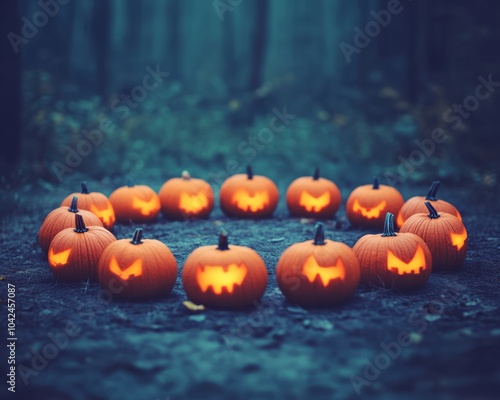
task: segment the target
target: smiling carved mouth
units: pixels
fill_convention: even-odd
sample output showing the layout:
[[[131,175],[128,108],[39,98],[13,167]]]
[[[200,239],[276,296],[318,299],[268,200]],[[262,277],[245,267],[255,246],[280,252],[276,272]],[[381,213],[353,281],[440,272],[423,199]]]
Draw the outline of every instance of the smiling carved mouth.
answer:
[[[238,265],[233,263],[228,265],[223,266],[199,265],[197,266],[196,277],[198,285],[203,292],[207,292],[211,286],[213,292],[218,295],[222,294],[224,289],[229,294],[233,293],[235,285],[241,286],[247,274],[247,267],[243,264]]]

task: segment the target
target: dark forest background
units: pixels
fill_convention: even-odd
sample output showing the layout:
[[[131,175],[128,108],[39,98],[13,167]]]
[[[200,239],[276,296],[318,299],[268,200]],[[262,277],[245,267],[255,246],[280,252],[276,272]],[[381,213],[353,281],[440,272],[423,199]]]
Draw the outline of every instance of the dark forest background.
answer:
[[[346,186],[366,182],[375,174],[394,184],[438,179],[458,183],[471,181],[490,187],[497,187],[499,94],[494,91],[467,116],[446,122],[443,118],[448,109],[474,95],[481,78],[500,81],[499,24],[500,3],[493,0],[474,2],[463,0],[416,1],[346,0],[291,1],[287,0],[146,0],[142,1],[100,0],[44,1],[57,9],[30,39],[18,44],[19,54],[14,51],[9,33],[22,34],[26,21],[44,22],[39,1],[5,0],[1,6],[0,24],[2,28],[0,74],[2,85],[2,181],[7,182],[47,181],[58,184],[70,179],[135,176],[160,182],[186,168],[214,183],[252,163],[256,172],[287,181],[320,165],[324,174]],[[342,43],[352,46],[358,29],[374,28],[375,14],[380,15],[392,5],[399,10],[361,50],[351,54],[350,63],[343,54]],[[70,167],[66,158],[85,138],[83,132],[102,128],[103,119],[113,126],[97,146]],[[253,147],[248,139],[269,126],[274,110],[285,110],[295,117],[269,141]],[[158,68],[169,73],[143,100],[125,108],[124,98],[131,93],[139,94],[145,75]],[[416,141],[432,140],[432,131],[438,128],[445,130],[448,138],[419,162]]]

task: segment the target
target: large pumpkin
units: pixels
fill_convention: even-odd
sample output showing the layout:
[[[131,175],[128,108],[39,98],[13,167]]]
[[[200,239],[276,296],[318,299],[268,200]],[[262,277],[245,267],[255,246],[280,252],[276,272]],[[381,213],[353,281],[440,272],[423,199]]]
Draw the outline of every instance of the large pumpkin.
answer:
[[[148,222],[156,219],[160,210],[160,201],[158,196],[152,188],[146,185],[134,185],[129,181],[128,185],[119,188],[112,192],[109,199],[116,213],[116,218],[118,222]]]
[[[173,255],[167,246],[160,241],[152,239],[142,239],[142,228],[137,228],[132,239],[121,239],[109,245],[100,257],[98,270],[100,283],[103,288],[110,290],[118,298],[125,298],[142,299],[168,295],[174,286],[177,275],[177,264]]]
[[[467,255],[468,241],[468,235],[465,227],[461,221],[454,215],[444,212],[438,213],[430,201],[424,203],[429,213],[421,213],[415,214],[408,218],[402,226],[399,232],[409,232],[417,235],[425,241],[429,248],[432,254],[433,266],[434,271],[447,271],[452,270],[462,265]]]
[[[333,218],[340,206],[342,200],[340,191],[335,183],[319,176],[319,170],[317,167],[312,177],[300,177],[294,180],[287,189],[286,198],[287,206],[292,216],[314,218]]]
[[[276,279],[281,290],[287,299],[302,306],[329,306],[346,300],[354,294],[360,278],[360,267],[353,250],[348,246],[342,243],[324,239],[324,231],[323,224],[317,224],[316,232],[314,241],[309,241],[294,244],[286,249],[281,256],[276,267]]]
[[[176,220],[181,220],[189,218],[204,218],[208,217],[213,207],[214,199],[214,194],[210,185],[205,181],[201,179],[192,178],[187,171],[183,171],[181,178],[173,178],[164,183],[159,192],[162,213],[168,218]]]
[[[188,298],[195,303],[224,308],[236,308],[248,306],[262,297],[267,284],[267,271],[263,260],[253,249],[241,246],[228,245],[228,235],[223,230],[219,236],[219,246],[204,246],[196,249],[189,255],[185,262],[182,273],[182,282]]]
[[[382,234],[369,234],[360,238],[353,248],[359,262],[361,270],[361,283],[389,288],[410,288],[422,286],[426,283],[432,271],[433,263],[431,253],[425,242],[418,236],[412,233],[394,233],[394,217],[393,213],[387,213],[385,219],[384,230]]]
[[[220,191],[220,204],[223,211],[230,217],[253,218],[262,218],[271,216],[276,208],[279,198],[279,193],[277,188],[273,181],[266,177],[253,174],[252,168],[248,165],[247,170],[247,174],[237,174],[230,177],[222,184]]]

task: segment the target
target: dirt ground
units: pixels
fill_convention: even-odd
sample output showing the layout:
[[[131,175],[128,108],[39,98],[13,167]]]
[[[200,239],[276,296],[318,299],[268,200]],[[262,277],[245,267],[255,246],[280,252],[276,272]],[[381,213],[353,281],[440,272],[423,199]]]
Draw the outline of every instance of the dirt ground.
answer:
[[[274,269],[281,253],[292,243],[312,239],[314,223],[288,217],[283,198],[273,219],[259,221],[233,220],[225,217],[217,206],[209,219],[201,221],[171,222],[161,217],[154,223],[143,225],[145,237],[159,239],[169,246],[178,261],[179,273],[188,254],[199,246],[216,243],[217,232],[222,225],[230,234],[230,243],[252,247],[264,258],[269,272],[268,288],[257,307],[234,311],[212,310],[193,312],[181,305],[186,298],[179,276],[172,293],[166,298],[142,302],[117,301],[103,296],[98,283],[65,284],[55,280],[36,242],[36,235],[43,218],[72,190],[66,185],[55,187],[32,185],[20,190],[17,202],[19,209],[1,222],[1,304],[6,305],[8,283],[16,285],[16,359],[18,371],[15,397],[6,392],[5,374],[1,398],[94,400],[101,399],[329,399],[352,398],[393,399],[497,399],[500,392],[500,366],[497,357],[500,347],[500,235],[499,204],[493,191],[478,192],[462,187],[442,189],[442,195],[455,203],[462,213],[469,235],[469,255],[462,268],[452,273],[434,273],[423,290],[403,293],[391,290],[360,287],[351,301],[335,308],[306,310],[284,300],[276,284]],[[325,222],[326,237],[353,245],[366,231],[350,228],[343,207],[335,220]],[[117,238],[130,237],[137,225],[117,225],[113,232]],[[401,188],[404,198],[427,191],[425,187]],[[100,188],[108,195],[117,185],[105,181]],[[397,343],[407,333],[412,343],[405,347]],[[6,326],[6,307],[2,307],[2,327]],[[162,182],[154,182],[153,189],[158,189]],[[7,364],[2,356],[2,372]]]

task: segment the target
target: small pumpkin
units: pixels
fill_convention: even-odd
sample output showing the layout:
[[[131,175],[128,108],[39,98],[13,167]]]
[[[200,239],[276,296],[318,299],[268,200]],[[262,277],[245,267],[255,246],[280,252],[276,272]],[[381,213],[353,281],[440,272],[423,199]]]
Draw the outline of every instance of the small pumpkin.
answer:
[[[162,213],[168,218],[176,220],[181,220],[189,218],[204,218],[208,217],[213,207],[214,199],[214,194],[210,185],[205,181],[201,179],[192,178],[188,171],[183,171],[180,178],[173,178],[164,183],[159,192]]]
[[[230,217],[253,218],[262,218],[271,216],[276,208],[279,198],[279,192],[274,182],[270,179],[266,177],[258,175],[254,175],[251,167],[247,166],[247,174],[237,174],[230,177],[222,184],[220,191],[220,204],[223,211]]]
[[[380,185],[378,179],[375,178],[372,185],[363,185],[353,190],[347,199],[346,210],[347,216],[352,225],[361,227],[372,228],[377,228],[381,229],[384,223],[384,218],[387,212],[397,215],[397,214],[404,203],[404,199],[398,190],[390,186],[384,185]]]
[[[430,202],[435,209],[439,212],[445,212],[456,216],[462,222],[462,218],[458,210],[450,203],[437,198],[437,192],[440,185],[440,181],[434,181],[430,187],[426,197],[420,196],[415,196],[407,200],[401,208],[397,216],[397,226],[400,228],[407,219],[411,216],[418,213],[427,213],[427,209],[424,203],[426,201]]]
[[[360,282],[367,285],[383,286],[389,288],[398,288],[402,289],[418,287],[426,283],[432,271],[433,263],[431,252],[425,242],[418,236],[412,233],[394,232],[394,217],[393,213],[386,213],[383,234],[369,234],[360,238],[354,246],[353,250],[360,264],[361,272]]]
[[[340,206],[342,200],[340,191],[335,183],[330,180],[320,177],[319,172],[319,168],[316,168],[312,177],[300,177],[294,180],[287,189],[286,198],[287,206],[292,216],[310,218],[333,218]]]
[[[255,301],[260,299],[264,293],[267,283],[268,274],[264,262],[257,252],[250,248],[242,246],[228,245],[228,235],[224,230],[220,233],[218,246],[205,246],[195,249],[188,257],[185,262],[182,273],[182,282],[188,298],[194,303],[223,308],[237,308],[251,305]]]
[[[121,239],[109,245],[100,257],[98,271],[100,284],[105,289],[112,290],[113,295],[119,298],[143,299],[169,295],[175,283],[177,275],[177,264],[173,255],[167,246],[160,241],[152,239],[142,239],[143,229],[137,228],[132,239]]]
[[[87,184],[84,180],[81,184],[81,193],[73,193],[67,196],[61,203],[61,207],[69,207],[74,196],[78,196],[78,203],[80,210],[88,210],[98,217],[106,229],[111,230],[115,223],[115,212],[109,200],[103,193],[97,192],[88,192]]]
[[[81,214],[75,214],[75,228],[67,228],[58,233],[51,242],[48,252],[48,260],[51,271],[59,280],[66,281],[97,280],[98,276],[98,263],[101,256],[107,246],[116,240],[112,233],[101,226],[86,226]]]
[[[286,249],[280,257],[276,269],[276,279],[281,290],[287,299],[302,306],[327,306],[339,303],[348,299],[354,294],[360,279],[360,269],[358,261],[352,249],[345,244],[329,240],[325,240],[323,224],[319,223],[316,227],[316,232],[314,240],[294,244]]]
[[[37,236],[38,242],[43,252],[47,255],[51,241],[52,241],[56,234],[64,229],[74,227],[75,221],[74,216],[77,212],[82,216],[86,225],[93,226],[103,226],[102,223],[98,217],[90,211],[78,209],[78,197],[74,195],[70,207],[60,207],[50,212],[43,221]]]
[[[425,241],[431,251],[434,271],[449,271],[457,268],[462,265],[467,255],[468,241],[468,235],[465,227],[461,221],[454,215],[444,212],[439,213],[430,202],[423,202],[429,213],[421,213],[415,214],[408,218],[402,226],[399,232],[409,232],[417,235]]]
[[[135,185],[129,180],[128,184],[113,191],[110,196],[109,199],[116,213],[116,218],[118,222],[148,222],[156,219],[160,210],[160,201],[158,196],[152,188],[146,185]]]

